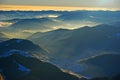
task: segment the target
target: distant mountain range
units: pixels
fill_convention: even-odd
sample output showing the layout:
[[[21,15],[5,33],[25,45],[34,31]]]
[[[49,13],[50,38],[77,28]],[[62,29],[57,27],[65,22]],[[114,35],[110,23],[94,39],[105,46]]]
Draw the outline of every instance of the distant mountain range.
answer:
[[[91,27],[100,24],[104,24],[114,22],[120,21],[120,11],[87,11],[81,10],[83,11],[0,11],[0,18],[1,16],[0,23],[0,32],[5,33],[11,38],[25,38],[29,36],[33,33],[39,32],[43,32],[57,29],[59,28],[74,29],[86,26],[90,26]],[[15,33],[17,34],[14,34]]]
[[[11,30],[18,31],[32,30],[30,31],[34,30],[32,31],[37,30],[38,30],[38,31],[43,29],[43,30],[47,29],[51,29],[52,28],[49,26],[54,26],[58,23],[54,23],[56,22],[48,18],[33,18],[29,19],[22,19],[16,20],[18,21],[9,27]],[[8,31],[9,31],[9,30],[8,29]]]
[[[66,21],[74,21],[75,22],[79,20],[80,21],[85,21],[83,20],[88,21],[97,22],[101,23],[105,23],[108,22],[106,21],[111,22],[119,20],[120,14],[119,15],[120,11],[86,11],[82,10],[84,11],[73,11],[65,13],[59,16],[58,19]]]
[[[10,38],[11,36],[9,35],[12,35],[14,39],[14,37],[22,38],[25,38],[36,32],[43,31],[53,30],[54,29],[53,26],[56,26],[62,24],[60,23],[48,18],[32,18],[28,19],[17,19],[7,20],[3,22],[11,22],[12,24],[10,26],[6,27],[2,27],[0,30],[1,32],[6,33]],[[17,37],[20,36],[22,37]]]

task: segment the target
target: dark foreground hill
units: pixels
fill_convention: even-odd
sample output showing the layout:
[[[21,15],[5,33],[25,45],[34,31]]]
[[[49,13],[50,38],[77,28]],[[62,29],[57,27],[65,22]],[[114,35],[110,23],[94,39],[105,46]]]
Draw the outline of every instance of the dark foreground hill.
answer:
[[[4,76],[5,80],[78,80],[80,79],[67,73],[62,72],[60,69],[55,66],[54,66],[51,64],[45,62],[41,62],[41,61],[35,58],[21,55],[19,54],[12,54],[12,55],[5,57],[0,57],[0,71]]]
[[[31,42],[27,40],[19,39],[10,39],[12,40],[5,41],[1,43],[0,44],[0,73],[4,76],[2,77],[6,80],[79,80],[79,78],[75,76],[71,75],[67,73],[62,72],[60,69],[53,65],[46,62],[43,62],[38,59],[34,56],[32,55],[37,53],[33,53],[35,52],[35,50],[39,52],[44,50],[42,50],[39,46],[35,45]],[[36,55],[42,54],[44,53],[40,53]]]
[[[37,45],[28,40],[22,39],[9,39],[11,40],[4,41],[0,43],[0,54],[1,56],[5,56],[8,55],[9,52],[20,52],[18,51],[23,52],[25,52],[31,54],[33,56],[34,56],[38,57],[42,59],[46,57],[44,55],[48,53],[44,50],[44,49]]]

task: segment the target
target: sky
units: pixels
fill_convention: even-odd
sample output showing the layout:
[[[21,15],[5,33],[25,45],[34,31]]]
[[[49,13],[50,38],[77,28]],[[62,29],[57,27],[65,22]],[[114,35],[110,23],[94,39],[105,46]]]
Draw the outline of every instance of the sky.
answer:
[[[57,6],[62,7],[74,7],[75,8],[77,7],[86,8],[84,7],[89,8],[99,8],[104,9],[102,8],[109,9],[120,9],[120,5],[119,7],[120,3],[120,0],[0,0],[0,4],[4,5],[4,7],[5,9],[5,5],[9,5],[9,8],[11,4],[12,6],[15,5],[24,6],[22,5],[27,6],[25,5],[30,6],[54,6],[57,7],[55,6],[59,7]],[[3,8],[3,7],[0,6],[0,8]]]

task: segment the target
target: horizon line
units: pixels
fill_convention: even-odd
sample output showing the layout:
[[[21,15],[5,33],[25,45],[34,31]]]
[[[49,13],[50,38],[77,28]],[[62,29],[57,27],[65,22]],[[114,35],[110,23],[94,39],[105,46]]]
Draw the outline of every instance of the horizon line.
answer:
[[[12,10],[17,11],[15,10],[24,11],[36,11],[49,10],[62,11],[69,11],[82,10],[93,10],[94,11],[98,10],[109,11],[107,10],[112,11],[116,11],[120,10],[120,9],[116,8],[101,8],[95,7],[97,8],[93,7],[78,7],[64,6],[40,6],[32,5],[34,6],[26,5],[12,5],[0,4],[0,11],[11,11]]]

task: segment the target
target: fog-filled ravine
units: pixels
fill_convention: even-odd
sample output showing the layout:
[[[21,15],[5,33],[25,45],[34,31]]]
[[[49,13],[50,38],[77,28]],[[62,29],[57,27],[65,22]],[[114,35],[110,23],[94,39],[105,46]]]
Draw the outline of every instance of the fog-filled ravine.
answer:
[[[0,73],[5,80],[53,80],[51,79],[58,80],[119,80],[120,70],[120,15],[120,11],[89,11],[85,10],[75,11],[55,11],[49,10],[51,11],[0,11]]]

